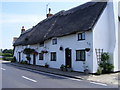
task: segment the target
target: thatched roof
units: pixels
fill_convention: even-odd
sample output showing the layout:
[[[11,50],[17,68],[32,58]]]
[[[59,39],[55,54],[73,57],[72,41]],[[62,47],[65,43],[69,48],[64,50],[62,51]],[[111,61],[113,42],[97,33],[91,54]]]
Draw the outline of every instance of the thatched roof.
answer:
[[[84,31],[92,30],[94,27],[94,26],[98,20],[103,11],[107,4],[107,2],[90,2],[86,3],[77,7],[71,9],[67,11],[61,11],[50,17],[40,22],[35,26],[28,31],[24,32],[26,33],[21,34],[19,38],[18,38],[14,44],[15,46],[18,45],[27,45],[36,44],[44,41],[49,39],[53,37],[59,37],[72,34],[77,32]]]

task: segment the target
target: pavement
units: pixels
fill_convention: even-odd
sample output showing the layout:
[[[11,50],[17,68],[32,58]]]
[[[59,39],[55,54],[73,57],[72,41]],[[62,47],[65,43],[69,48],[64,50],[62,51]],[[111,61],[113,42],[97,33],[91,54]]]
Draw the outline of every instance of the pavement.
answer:
[[[117,81],[120,81],[120,77],[118,77],[120,74],[120,72],[118,73],[105,74],[101,75],[91,75],[93,74],[85,75],[84,73],[76,72],[71,72],[61,71],[60,69],[48,68],[43,67],[36,65],[30,65],[15,63],[9,63],[12,65],[20,67],[24,67],[25,68],[34,70],[43,72],[47,73],[51,73],[52,74],[64,76],[77,79],[85,80],[98,82],[106,84],[115,85],[119,86],[117,85],[119,84],[120,86],[120,82]]]

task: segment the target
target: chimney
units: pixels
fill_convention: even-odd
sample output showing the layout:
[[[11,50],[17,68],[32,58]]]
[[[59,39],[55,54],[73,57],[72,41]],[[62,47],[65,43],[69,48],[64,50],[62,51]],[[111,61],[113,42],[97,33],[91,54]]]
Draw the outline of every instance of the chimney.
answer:
[[[15,43],[15,42],[18,38],[17,37],[13,37],[13,43]]]
[[[25,30],[24,26],[22,26],[21,32],[22,34]]]
[[[49,13],[51,12],[51,8],[49,8],[49,12],[47,15],[47,18],[51,16],[53,16],[53,14]]]

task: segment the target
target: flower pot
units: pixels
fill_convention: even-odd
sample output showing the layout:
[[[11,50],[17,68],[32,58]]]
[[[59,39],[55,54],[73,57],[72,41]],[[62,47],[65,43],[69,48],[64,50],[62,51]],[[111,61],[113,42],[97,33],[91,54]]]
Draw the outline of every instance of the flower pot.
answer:
[[[85,69],[84,72],[85,75],[88,75],[89,74],[89,70],[87,69]]]

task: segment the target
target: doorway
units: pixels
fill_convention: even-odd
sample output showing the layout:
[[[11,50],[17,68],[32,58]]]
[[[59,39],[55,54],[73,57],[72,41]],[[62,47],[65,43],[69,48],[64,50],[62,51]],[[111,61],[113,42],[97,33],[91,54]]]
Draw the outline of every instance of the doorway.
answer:
[[[70,64],[72,63],[71,60],[71,49],[67,48],[65,50],[65,65],[70,67],[70,69],[72,65]]]
[[[36,56],[37,55],[33,54],[33,65],[36,65]]]
[[[21,52],[18,52],[18,54],[19,58],[18,59],[20,63],[21,60]]]

